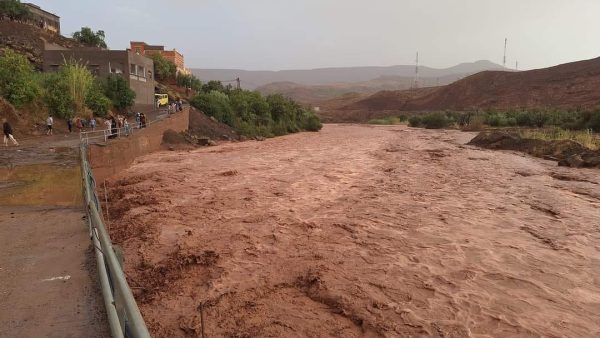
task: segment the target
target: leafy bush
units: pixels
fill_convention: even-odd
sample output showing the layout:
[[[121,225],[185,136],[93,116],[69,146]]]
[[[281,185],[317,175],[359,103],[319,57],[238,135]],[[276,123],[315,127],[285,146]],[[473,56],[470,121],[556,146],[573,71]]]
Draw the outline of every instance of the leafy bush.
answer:
[[[439,129],[447,127],[450,124],[446,114],[439,112],[435,112],[424,115],[422,118],[422,123],[425,128],[430,129]]]
[[[179,87],[182,87],[189,88],[195,91],[201,91],[203,85],[201,81],[192,74],[188,75],[182,74],[177,74],[176,78],[176,82]]]
[[[233,126],[234,120],[234,116],[229,97],[225,94],[217,91],[213,91],[209,93],[202,93],[196,96],[191,100],[191,104],[208,115],[228,125]]]
[[[413,115],[415,116],[411,116],[408,120],[410,128],[411,127],[421,127],[423,122],[421,117],[416,115]]]
[[[107,77],[103,84],[104,90],[104,95],[109,98],[114,108],[122,112],[133,106],[135,102],[136,93],[131,89],[125,79],[121,75],[112,74]]]
[[[103,30],[98,30],[97,32],[93,32],[90,27],[82,27],[81,30],[76,32],[72,34],[73,39],[85,45],[90,47],[94,47],[107,48],[107,45],[105,41],[105,34]]]
[[[594,131],[595,132],[599,132],[600,134],[600,109],[598,109],[591,113],[590,112],[589,118],[587,122],[586,127]]]
[[[101,84],[97,80],[95,82],[88,91],[85,102],[87,107],[92,111],[95,116],[101,117],[105,117],[111,106],[111,99],[105,96],[104,91]]]
[[[42,98],[46,105],[50,114],[63,118],[71,118],[74,116],[73,109],[73,102],[69,90],[68,85],[62,73],[57,72],[55,73],[47,73],[43,74],[41,82],[43,90]]]
[[[308,131],[312,131],[314,132],[318,131],[322,129],[322,124],[319,118],[314,114],[309,114],[304,124],[304,129]]]
[[[39,87],[35,79],[35,73],[33,67],[25,57],[10,49],[4,49],[3,54],[0,58],[0,95],[16,107],[20,107],[32,101],[39,94]]]
[[[311,131],[317,131],[321,129],[322,125],[319,119],[312,110],[306,109],[295,102],[280,95],[271,95],[265,98],[260,93],[243,90],[233,90],[217,81],[211,81],[203,86],[203,91],[194,97],[190,103],[208,115],[232,127],[239,133],[246,136],[264,136],[268,137],[297,132],[302,130]],[[205,91],[212,88],[210,92]]]

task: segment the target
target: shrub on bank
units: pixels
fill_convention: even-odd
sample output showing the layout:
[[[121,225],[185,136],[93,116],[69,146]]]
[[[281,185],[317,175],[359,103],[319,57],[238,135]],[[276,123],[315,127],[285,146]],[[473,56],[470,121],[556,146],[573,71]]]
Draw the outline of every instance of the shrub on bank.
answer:
[[[439,129],[448,127],[452,123],[448,118],[445,113],[439,112],[432,112],[434,113],[425,114],[422,118],[422,124],[425,128],[430,129]]]
[[[297,103],[280,95],[270,95],[264,98],[260,93],[237,89],[233,89],[229,86],[223,86],[219,81],[211,81],[203,86],[203,91],[197,95],[190,101],[191,105],[220,121],[234,128],[239,134],[252,137],[256,136],[273,137],[301,131],[317,131],[321,129],[322,125],[317,115],[311,110],[303,107]]]
[[[16,107],[21,107],[26,104],[31,102],[36,98],[39,93],[40,88],[36,81],[35,72],[32,66],[27,59],[27,58],[7,48],[3,50],[3,54],[0,58],[0,95]]]
[[[416,115],[409,117],[408,122],[410,127],[421,127],[422,125],[422,119],[420,116]]]

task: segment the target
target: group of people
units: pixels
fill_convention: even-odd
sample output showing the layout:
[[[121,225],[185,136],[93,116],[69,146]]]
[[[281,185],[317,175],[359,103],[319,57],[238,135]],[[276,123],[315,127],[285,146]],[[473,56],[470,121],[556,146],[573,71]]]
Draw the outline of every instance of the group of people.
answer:
[[[129,123],[126,116],[120,115],[115,116],[110,116],[104,123],[106,130],[110,130],[109,138],[116,138],[118,134],[118,129],[125,128],[125,135],[128,136],[131,131]],[[78,128],[80,132],[85,132],[87,127],[92,131],[96,131],[97,122],[95,118],[86,119],[79,117],[75,119],[70,118],[66,120],[69,132],[72,132],[74,126]],[[8,147],[8,141],[10,141],[16,146],[20,145],[13,136],[13,127],[4,117],[3,120],[4,145]],[[143,113],[137,112],[135,115],[136,127],[140,129],[142,128],[146,128],[147,122],[147,116]],[[183,101],[180,99],[169,104],[169,113],[183,111]],[[46,119],[46,135],[53,136],[54,118],[50,114]]]
[[[112,116],[104,122],[106,129],[110,131],[109,138],[115,138],[119,135],[118,130],[120,129],[124,129],[125,136],[129,135],[131,131],[129,121],[128,123],[127,117],[120,115]]]
[[[183,109],[183,101],[180,99],[173,101],[168,105],[168,114],[169,114],[182,111]]]
[[[145,128],[146,128],[147,118],[145,114],[139,112],[135,114],[136,124],[138,129]]]
[[[92,117],[88,121],[84,118],[80,118],[72,119],[71,118],[67,119],[67,125],[69,132],[73,132],[72,131],[74,125],[78,128],[79,132],[85,132],[87,127],[93,131],[95,131],[97,123],[96,119]]]

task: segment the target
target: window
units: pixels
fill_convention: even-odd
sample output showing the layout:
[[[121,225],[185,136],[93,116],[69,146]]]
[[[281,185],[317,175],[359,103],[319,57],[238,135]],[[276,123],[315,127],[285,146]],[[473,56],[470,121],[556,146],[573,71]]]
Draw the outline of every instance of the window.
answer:
[[[136,74],[141,77],[145,77],[145,68],[143,66],[139,66],[138,64],[137,68],[137,72]]]
[[[93,65],[89,65],[88,68],[89,70],[93,75],[98,76],[100,72],[100,66],[96,64],[97,65],[91,64]]]
[[[137,74],[136,72],[137,68],[136,70],[136,65],[134,64],[130,64],[130,74],[136,75]]]

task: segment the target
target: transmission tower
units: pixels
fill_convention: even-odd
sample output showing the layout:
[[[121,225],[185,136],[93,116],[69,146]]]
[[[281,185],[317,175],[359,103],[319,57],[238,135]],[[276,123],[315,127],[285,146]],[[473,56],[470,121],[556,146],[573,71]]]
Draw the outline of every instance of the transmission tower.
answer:
[[[507,38],[505,38],[504,51],[503,63],[503,67],[506,68],[506,59],[507,43]]]
[[[417,51],[416,56],[416,60],[415,77],[413,86],[415,89],[419,87],[419,54]]]

